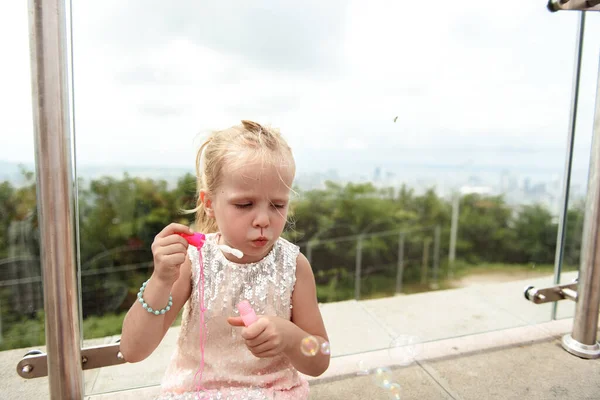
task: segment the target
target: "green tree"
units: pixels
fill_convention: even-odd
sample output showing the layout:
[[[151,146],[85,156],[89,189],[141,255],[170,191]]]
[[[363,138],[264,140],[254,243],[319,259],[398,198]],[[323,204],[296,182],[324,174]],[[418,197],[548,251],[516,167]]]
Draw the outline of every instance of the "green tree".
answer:
[[[433,258],[433,235],[435,226],[441,226],[440,258],[443,264],[448,251],[451,210],[451,202],[439,196],[434,187],[418,194],[408,186],[379,188],[370,183],[341,183],[326,182],[323,188],[305,191],[296,188],[290,209],[290,221],[284,234],[286,238],[302,244],[302,250],[307,254],[307,241],[314,239],[321,242],[311,248],[311,256],[321,301],[344,300],[353,296],[358,236],[362,233],[362,285],[367,295],[386,293],[393,289],[398,257],[399,234],[369,235],[386,231],[405,231],[405,283],[419,282],[424,250],[428,251],[430,266]],[[170,222],[192,223],[194,215],[181,212],[196,207],[196,176],[186,173],[173,186],[163,180],[147,179],[126,175],[121,178],[104,177],[87,182],[79,180],[79,226],[84,312],[85,316],[121,313],[134,301],[140,282],[152,272],[152,258],[150,246],[156,234]],[[531,262],[548,264],[553,262],[556,242],[556,223],[548,209],[542,205],[516,207],[508,205],[503,197],[472,194],[461,198],[457,251],[457,260],[472,264],[489,263],[517,264]],[[33,173],[23,170],[23,184],[16,186],[9,182],[0,182],[0,276],[28,277],[40,274],[37,213],[36,208],[36,188]],[[40,285],[20,285],[17,292],[1,290],[3,310],[8,299],[21,299],[10,305],[10,317],[3,319],[4,329],[8,329],[34,317],[41,294]],[[565,264],[578,265],[584,205],[579,201],[570,208],[567,220],[567,239],[565,247]]]
[[[514,228],[516,240],[519,244],[519,262],[546,264],[550,264],[554,262],[557,233],[557,226],[552,220],[552,216],[548,210],[540,205],[528,205],[520,209],[514,223]]]
[[[457,258],[461,258],[470,263],[487,262],[502,262],[512,250],[511,242],[515,239],[514,233],[511,229],[512,211],[506,204],[502,196],[484,196],[476,194],[470,194],[461,198],[457,248]]]

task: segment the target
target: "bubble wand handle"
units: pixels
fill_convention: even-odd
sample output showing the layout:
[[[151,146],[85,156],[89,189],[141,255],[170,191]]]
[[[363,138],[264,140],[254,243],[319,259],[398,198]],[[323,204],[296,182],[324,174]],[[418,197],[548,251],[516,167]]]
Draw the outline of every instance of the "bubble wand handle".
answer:
[[[244,300],[238,304],[237,307],[246,328],[258,320],[258,318],[255,312],[247,300]]]
[[[198,249],[199,257],[199,266],[198,289],[200,309],[200,343],[201,359],[199,368],[194,377],[194,381],[197,381],[197,392],[196,392],[198,399],[204,399],[206,395],[200,395],[205,389],[202,384],[202,379],[205,362],[204,358],[206,334],[205,323],[205,315],[206,309],[204,303],[204,288],[205,284],[204,269],[204,264],[201,249],[205,242],[206,236],[201,233],[188,234],[178,233],[178,235],[184,238],[190,245],[195,247]]]

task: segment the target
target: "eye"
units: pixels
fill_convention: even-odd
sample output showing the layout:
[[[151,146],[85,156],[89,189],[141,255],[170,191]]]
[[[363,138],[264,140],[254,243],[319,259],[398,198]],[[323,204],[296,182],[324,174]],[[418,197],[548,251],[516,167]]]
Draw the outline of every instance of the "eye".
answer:
[[[286,205],[284,204],[278,204],[272,203],[272,206],[276,208],[281,209],[285,208]]]
[[[239,209],[243,209],[248,208],[252,206],[252,203],[245,203],[241,204],[235,204],[235,207]]]

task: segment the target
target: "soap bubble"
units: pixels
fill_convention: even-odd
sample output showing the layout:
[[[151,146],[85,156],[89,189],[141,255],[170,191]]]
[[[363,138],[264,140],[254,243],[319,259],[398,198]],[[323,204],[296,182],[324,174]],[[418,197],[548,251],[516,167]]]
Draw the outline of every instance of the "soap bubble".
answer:
[[[400,400],[401,398],[401,386],[397,383],[391,383],[387,389],[386,389],[388,393],[390,399],[395,400]]]
[[[365,362],[366,361],[360,360],[359,360],[357,364],[358,370],[357,375],[368,375],[370,371]]]
[[[301,340],[301,350],[303,354],[310,357],[314,356],[319,352],[319,348],[320,348],[318,340],[313,336],[308,336]]]
[[[321,344],[321,353],[325,355],[330,355],[331,351],[330,350],[330,343],[326,341]]]
[[[420,353],[422,346],[418,337],[407,335],[400,335],[391,341],[388,351],[389,357],[394,364],[405,366],[411,364]]]
[[[380,388],[388,389],[392,383],[392,372],[389,368],[385,367],[379,367],[374,370],[373,375],[373,380],[377,386],[382,387]]]

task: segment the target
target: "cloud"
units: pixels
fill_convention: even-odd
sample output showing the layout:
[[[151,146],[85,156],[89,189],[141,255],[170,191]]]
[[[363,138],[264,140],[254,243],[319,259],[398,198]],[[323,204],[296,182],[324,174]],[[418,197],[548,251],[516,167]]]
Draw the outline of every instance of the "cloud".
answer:
[[[2,62],[0,68],[0,160],[15,161],[34,161],[31,86],[31,78],[29,66],[29,56],[28,21],[27,3],[22,2],[3,4],[3,10],[0,16],[0,40],[2,47]]]
[[[250,2],[241,1],[219,2],[179,1],[176,6],[159,0],[149,1],[138,1],[113,2],[108,6],[104,3],[76,3],[74,7],[75,30],[86,36],[95,38],[99,43],[111,42],[123,52],[143,52],[163,45],[175,37],[185,37],[198,46],[216,50],[223,54],[242,57],[247,63],[270,69],[277,69],[292,72],[309,70],[313,73],[319,74],[335,68],[337,61],[337,44],[343,39],[344,11],[347,1],[333,0],[325,3],[313,0],[303,2],[301,6],[292,7],[286,3],[262,0]]]
[[[139,110],[142,115],[150,116],[165,117],[177,116],[182,114],[183,110],[180,108],[173,107],[162,105],[147,104],[141,106]]]
[[[367,143],[366,145],[365,141],[360,138],[356,138],[350,137],[352,138],[347,138],[343,143],[343,148],[347,149],[356,150],[365,150],[367,147]]]
[[[562,168],[570,105],[575,32],[577,13],[550,13],[533,1],[506,8],[476,0],[465,1],[459,7],[447,1],[428,9],[420,2],[360,1],[304,2],[300,5],[275,1],[241,2],[165,2],[136,0],[74,3],[74,65],[78,162],[192,166],[200,133],[238,123],[240,119],[253,119],[280,127],[306,168],[320,169],[347,158],[372,162],[390,161],[460,163],[467,155],[476,163],[541,164]],[[12,2],[0,18],[0,35],[11,38],[6,45],[9,62],[0,66],[0,127],[0,159],[33,158],[28,40],[26,7]],[[580,164],[585,165],[585,151],[589,146],[600,38],[600,15],[588,13],[586,42],[577,143]],[[528,157],[516,156],[524,149],[540,149]]]

